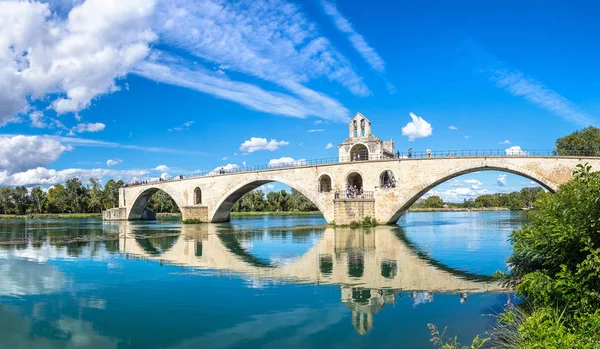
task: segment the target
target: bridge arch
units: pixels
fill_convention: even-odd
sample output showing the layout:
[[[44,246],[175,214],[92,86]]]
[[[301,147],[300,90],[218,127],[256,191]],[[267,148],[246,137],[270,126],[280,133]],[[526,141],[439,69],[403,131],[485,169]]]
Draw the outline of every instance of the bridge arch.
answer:
[[[524,168],[510,164],[502,163],[496,164],[487,164],[475,166],[460,166],[452,169],[444,175],[426,182],[404,195],[406,200],[399,203],[394,207],[391,215],[387,222],[389,224],[395,224],[401,216],[405,212],[419,199],[425,194],[437,186],[456,177],[467,174],[480,171],[499,171],[518,175],[529,179],[539,184],[553,194],[558,189],[558,185],[534,172]]]
[[[214,223],[217,222],[224,222],[229,221],[231,211],[235,203],[245,194],[263,185],[274,182],[278,182],[286,185],[298,191],[303,195],[317,207],[319,211],[325,215],[326,211],[319,200],[315,199],[312,194],[314,192],[287,180],[278,177],[276,178],[271,178],[248,180],[237,185],[226,193],[217,203],[213,212],[209,216],[209,221]]]
[[[181,211],[182,206],[181,202],[178,201],[178,197],[169,192],[168,188],[160,187],[153,186],[148,188],[147,188],[141,192],[132,200],[133,202],[130,209],[127,214],[128,220],[137,220],[141,219],[146,208],[149,200],[157,191],[162,191],[170,197]]]

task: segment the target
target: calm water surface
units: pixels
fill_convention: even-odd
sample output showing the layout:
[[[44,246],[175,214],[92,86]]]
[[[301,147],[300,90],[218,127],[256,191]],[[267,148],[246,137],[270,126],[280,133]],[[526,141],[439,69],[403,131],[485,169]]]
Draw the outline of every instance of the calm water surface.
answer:
[[[427,323],[448,326],[448,334],[467,340],[486,331],[493,319],[488,315],[497,312],[509,296],[487,277],[496,270],[505,268],[505,260],[511,251],[507,236],[522,225],[525,217],[518,212],[466,212],[462,213],[410,213],[401,218],[397,225],[355,230],[326,228],[321,216],[280,217],[270,216],[236,218],[231,223],[210,225],[183,225],[173,221],[104,223],[98,220],[0,220],[0,349],[73,348],[431,348]]]

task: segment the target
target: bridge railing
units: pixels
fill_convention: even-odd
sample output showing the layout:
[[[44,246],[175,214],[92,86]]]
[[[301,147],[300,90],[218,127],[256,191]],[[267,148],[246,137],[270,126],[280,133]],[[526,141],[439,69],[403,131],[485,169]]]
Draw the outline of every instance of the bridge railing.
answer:
[[[372,191],[365,191],[358,193],[353,193],[345,191],[344,192],[339,194],[339,197],[335,197],[336,200],[370,200],[374,199],[374,192]]]
[[[334,157],[308,160],[302,159],[284,162],[276,161],[272,161],[268,164],[264,165],[244,166],[230,165],[210,171],[198,171],[190,174],[174,176],[167,176],[150,180],[138,181],[126,184],[126,186],[131,186],[186,179],[244,172],[251,172],[308,166],[324,165],[340,163],[378,161],[378,160],[438,158],[467,157],[530,157],[565,156],[596,157],[599,153],[594,151],[586,152],[580,152],[576,151],[558,154],[552,150],[523,149],[516,147],[515,148],[501,149],[465,150],[440,150],[398,151],[394,154],[372,155],[361,154],[359,158],[356,154],[354,157]]]

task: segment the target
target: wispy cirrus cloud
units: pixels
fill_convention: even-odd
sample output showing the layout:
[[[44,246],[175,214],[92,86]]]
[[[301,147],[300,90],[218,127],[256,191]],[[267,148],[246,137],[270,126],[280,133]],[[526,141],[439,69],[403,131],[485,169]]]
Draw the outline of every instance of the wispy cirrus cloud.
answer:
[[[363,36],[356,32],[352,24],[340,13],[335,4],[328,1],[323,0],[322,3],[325,13],[331,17],[336,26],[340,31],[349,35],[348,39],[354,47],[374,70],[382,73],[385,69],[385,65],[384,61],[380,56],[366,41]]]
[[[122,144],[121,143],[90,139],[75,137],[63,137],[51,135],[40,135],[39,137],[46,139],[53,139],[63,144],[66,144],[74,146],[95,147],[114,148],[129,149],[147,152],[180,154],[195,155],[210,155],[202,152],[168,148]],[[4,134],[0,134],[0,137],[17,137],[15,136],[32,137],[27,135]]]
[[[285,116],[303,118],[310,116],[315,116],[327,118],[333,121],[347,121],[349,111],[338,101],[323,94],[298,85],[297,91],[303,91],[303,96],[299,97],[283,93],[266,90],[256,85],[239,81],[232,80],[225,76],[216,74],[200,67],[190,67],[178,63],[156,60],[141,63],[134,69],[134,73],[152,80],[187,88],[212,95],[219,98],[235,102],[255,110]]]
[[[582,126],[588,126],[596,123],[596,120],[568,99],[534,78],[512,67],[484,49],[470,39],[462,42],[462,48],[468,52],[475,61],[475,69],[486,76],[499,87],[505,90],[514,96],[521,97],[529,102],[558,116],[566,120]]]
[[[315,24],[309,21],[298,6],[283,0],[246,0],[231,2],[209,0],[200,2],[189,0],[160,1],[157,6],[154,29],[166,45],[185,52],[184,57],[173,60],[155,59],[135,69],[136,73],[148,78],[194,89],[240,103],[253,109],[281,115],[299,117],[316,116],[337,121],[347,121],[349,115],[348,110],[333,98],[306,87],[306,83],[314,79],[326,78],[341,85],[355,95],[366,96],[371,93],[360,76],[355,73],[351,65],[316,28]],[[263,82],[275,84],[287,92],[268,91],[258,86]],[[202,69],[202,65],[213,67],[213,71]],[[229,77],[234,74],[236,79]]]

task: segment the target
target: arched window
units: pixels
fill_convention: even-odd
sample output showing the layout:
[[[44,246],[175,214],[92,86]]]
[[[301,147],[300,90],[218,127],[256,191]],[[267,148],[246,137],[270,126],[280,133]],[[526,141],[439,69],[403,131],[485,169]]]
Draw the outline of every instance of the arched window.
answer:
[[[332,188],[332,183],[331,179],[329,175],[322,175],[319,180],[319,192],[330,192]]]
[[[357,188],[355,189],[359,190],[363,188],[363,181],[362,177],[359,173],[353,172],[348,175],[347,180],[347,187]]]
[[[194,204],[197,205],[198,205],[202,203],[202,196],[201,189],[198,187],[197,186],[194,190]]]
[[[362,277],[364,273],[364,251],[351,251],[348,255],[348,276],[356,278]]]
[[[354,137],[358,137],[358,127],[357,122],[355,119],[353,122],[354,127],[354,131],[353,133]]]
[[[319,256],[319,264],[320,272],[323,274],[327,275],[331,275],[333,270],[333,259],[331,255],[327,254],[324,254]]]
[[[389,279],[393,279],[397,274],[398,268],[396,261],[393,261],[385,260],[381,262],[381,275],[385,278]]]
[[[369,158],[369,153],[368,149],[365,145],[361,144],[355,144],[351,149],[350,153],[351,157],[350,161],[361,161],[368,160]]]
[[[387,170],[383,172],[382,172],[380,176],[380,188],[384,189],[395,188],[396,184],[395,176],[391,170]]]

